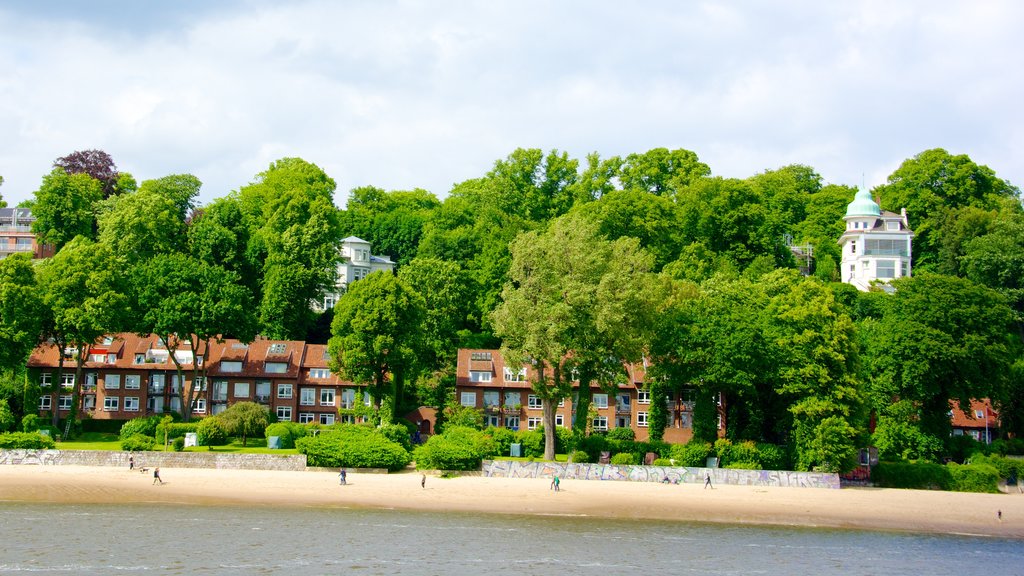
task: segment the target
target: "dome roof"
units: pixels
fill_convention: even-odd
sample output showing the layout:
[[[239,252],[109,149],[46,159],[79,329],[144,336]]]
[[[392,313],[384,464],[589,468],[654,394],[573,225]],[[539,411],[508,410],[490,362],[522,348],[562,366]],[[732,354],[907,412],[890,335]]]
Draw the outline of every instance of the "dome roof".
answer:
[[[846,216],[881,216],[881,211],[879,206],[872,198],[870,191],[861,188],[856,194],[854,200],[849,204],[846,212]]]

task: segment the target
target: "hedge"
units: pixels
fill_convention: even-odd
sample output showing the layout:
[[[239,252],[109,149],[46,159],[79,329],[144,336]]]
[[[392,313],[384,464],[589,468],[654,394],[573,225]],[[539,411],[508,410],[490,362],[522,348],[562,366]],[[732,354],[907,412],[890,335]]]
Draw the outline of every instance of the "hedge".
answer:
[[[123,451],[150,451],[154,449],[156,442],[154,438],[140,434],[136,434],[127,438],[123,438],[120,443]]]
[[[0,449],[55,449],[55,444],[54,439],[35,432],[12,432],[0,434]]]
[[[296,447],[300,453],[307,455],[307,461],[311,466],[326,467],[374,468],[385,468],[391,471],[402,469],[410,462],[410,455],[402,446],[390,440],[381,433],[371,428],[357,425],[344,425],[329,432],[324,432],[316,436],[301,438],[296,443]]]
[[[497,454],[499,446],[489,432],[478,431],[473,428],[449,426],[442,434],[433,436],[424,444],[418,447],[413,454],[418,469],[456,470],[478,470],[483,459]]]
[[[131,419],[123,423],[119,431],[119,435],[122,440],[138,434],[155,437],[157,425],[160,423],[160,416],[144,416]]]
[[[951,490],[965,492],[998,493],[999,472],[995,467],[985,464],[962,465],[951,463],[946,465],[952,479]]]
[[[226,444],[229,438],[229,432],[226,423],[218,416],[208,416],[197,422],[197,440],[199,445],[206,446],[220,446]]]
[[[283,449],[290,449],[295,447],[296,440],[305,437],[309,430],[303,425],[296,422],[278,422],[268,426],[265,432],[265,436],[269,438],[273,436],[278,436],[280,444],[279,447]]]

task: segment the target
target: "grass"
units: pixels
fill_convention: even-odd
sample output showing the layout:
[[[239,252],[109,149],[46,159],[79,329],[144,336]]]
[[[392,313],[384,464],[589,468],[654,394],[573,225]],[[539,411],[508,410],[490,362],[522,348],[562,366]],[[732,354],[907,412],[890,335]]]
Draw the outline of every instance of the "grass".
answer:
[[[184,452],[208,452],[288,455],[294,455],[299,453],[296,449],[268,449],[264,438],[248,438],[248,446],[243,446],[239,438],[224,446],[208,447],[203,446],[186,448]],[[118,434],[91,432],[83,434],[74,440],[57,443],[57,449],[66,450],[80,450],[121,451],[121,446]],[[154,446],[154,451],[165,451],[162,443]],[[173,451],[173,446],[168,446],[166,451]]]

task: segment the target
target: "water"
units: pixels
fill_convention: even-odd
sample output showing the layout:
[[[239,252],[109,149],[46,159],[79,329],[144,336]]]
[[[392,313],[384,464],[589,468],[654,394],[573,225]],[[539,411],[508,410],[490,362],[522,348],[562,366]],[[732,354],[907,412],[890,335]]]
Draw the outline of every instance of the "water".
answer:
[[[796,529],[665,522],[621,521],[587,518],[510,516],[341,509],[211,507],[154,505],[72,505],[0,503],[0,573],[149,574],[285,574],[534,575],[700,574],[705,575],[764,574],[864,575],[901,574],[999,575],[1024,574],[1024,543],[1014,540],[813,529]]]

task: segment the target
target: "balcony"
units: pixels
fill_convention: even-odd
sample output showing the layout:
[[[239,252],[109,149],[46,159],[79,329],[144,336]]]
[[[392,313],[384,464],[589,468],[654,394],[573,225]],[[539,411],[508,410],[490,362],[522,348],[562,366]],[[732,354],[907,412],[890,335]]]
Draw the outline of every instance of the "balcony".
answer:
[[[270,396],[269,394],[265,395],[259,394],[255,397],[257,403],[264,404],[269,404],[270,400]]]
[[[618,415],[627,415],[632,414],[631,405],[627,404],[617,404],[614,412]]]
[[[501,409],[501,413],[509,415],[517,415],[521,413],[521,406],[518,405],[514,406],[503,406]]]

